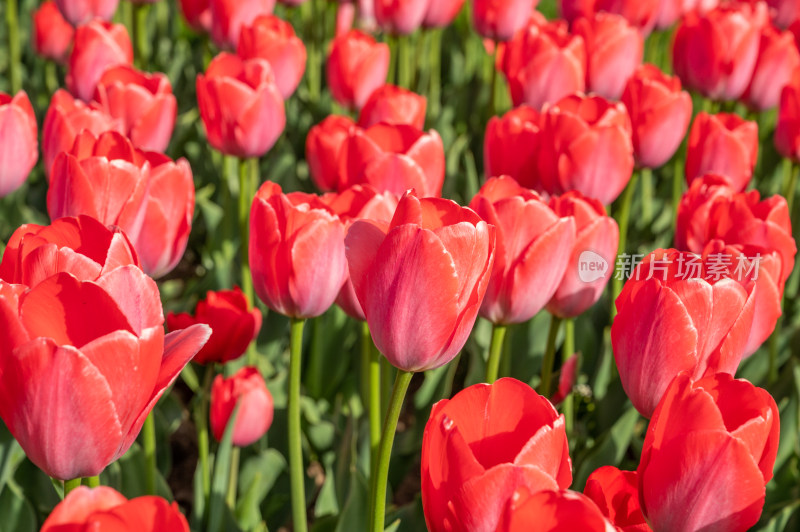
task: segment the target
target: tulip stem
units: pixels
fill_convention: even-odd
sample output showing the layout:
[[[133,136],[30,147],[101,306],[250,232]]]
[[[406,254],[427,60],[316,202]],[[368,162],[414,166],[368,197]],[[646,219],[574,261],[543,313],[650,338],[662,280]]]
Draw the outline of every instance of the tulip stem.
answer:
[[[504,340],[507,328],[505,325],[495,324],[493,326],[489,353],[487,361],[486,378],[486,382],[490,384],[494,383],[498,377],[500,363],[502,356]]]
[[[211,384],[214,374],[214,369],[213,364],[209,364],[206,368],[203,383],[200,392],[200,403],[194,414],[196,424],[198,433],[198,446],[199,462],[201,470],[202,485],[204,501],[207,503],[210,495],[211,477],[209,461],[208,409],[209,397]]]
[[[6,18],[8,34],[8,75],[10,86],[10,93],[12,97],[22,88],[21,77],[21,56],[19,34],[19,28],[17,10],[17,4],[18,0],[7,0],[6,5]]]
[[[156,495],[156,480],[157,474],[155,414],[152,410],[148,415],[144,423],[142,431],[144,456],[145,460],[145,484],[146,492],[151,495]]]
[[[95,476],[87,477],[83,480],[85,480],[85,485],[86,485],[91,488],[95,488],[101,485],[99,474]]]
[[[147,14],[148,4],[137,4],[133,6],[132,23],[132,33],[131,38],[133,41],[135,49],[135,61],[139,69],[146,70],[148,66],[148,49]]]
[[[306,41],[307,45],[307,61],[306,74],[310,101],[315,103],[319,100],[320,90],[320,64],[317,57],[319,47],[317,40],[317,31],[315,30],[316,14],[316,0],[309,0],[301,4],[300,9],[304,27],[307,37]]]
[[[370,461],[371,467],[370,471],[374,471],[381,435],[381,385],[380,356],[373,347],[373,343],[367,322],[363,322],[361,343],[362,355],[362,384],[364,397],[363,399],[368,411],[371,456]]]
[[[411,49],[410,35],[396,37],[398,45],[397,84],[401,87],[411,90],[411,80],[412,76],[410,63],[412,54]]]
[[[226,502],[231,511],[235,512],[237,492],[240,455],[240,448],[235,445],[231,451],[228,489],[227,491]]]
[[[489,119],[496,115],[496,106],[495,102],[496,98],[497,73],[496,62],[497,45],[490,57],[490,86],[489,107],[488,105],[489,113]]]
[[[429,51],[430,55],[430,62],[429,66],[430,70],[429,82],[428,113],[432,119],[437,119],[439,115],[441,106],[441,58],[443,30],[439,29],[430,30],[431,38]]]
[[[64,481],[64,498],[74,489],[81,485],[81,478],[72,479]]]
[[[789,214],[791,217],[794,197],[796,195],[797,175],[796,167],[790,160],[789,163],[784,165],[784,185],[783,194],[786,200]]]
[[[562,319],[554,315],[551,320],[546,347],[542,363],[540,390],[540,395],[549,399],[551,394],[551,380],[555,356],[555,345],[560,324]]]
[[[397,425],[406,393],[414,373],[398,370],[383,428],[376,469],[372,477],[371,493],[372,509],[371,515],[372,527],[372,532],[384,532],[386,499],[389,465]]]
[[[622,195],[619,210],[616,216],[619,227],[619,245],[618,247],[619,253],[626,253],[627,239],[632,201],[639,175],[639,172],[634,172]],[[621,291],[623,282],[620,276],[615,275],[612,284],[613,290],[611,304],[611,313],[612,319],[616,314],[616,310],[614,302]]]
[[[575,343],[574,332],[575,326],[574,319],[564,319],[565,334],[563,347],[562,360],[565,363],[575,352]],[[574,406],[573,395],[571,391],[565,395],[563,402],[564,404],[563,411],[565,418],[565,426],[568,437],[572,435],[574,427]]]
[[[676,230],[677,226],[677,213],[679,204],[683,194],[683,161],[682,157],[676,155],[673,166],[672,199],[673,229]]]
[[[288,406],[288,428],[291,498],[294,532],[307,532],[307,524],[303,462],[300,410],[300,398],[303,332],[305,320],[295,318],[291,319]]]
[[[642,212],[642,221],[644,225],[648,225],[651,221],[653,217],[653,200],[654,192],[653,173],[650,168],[643,168],[640,170],[641,188]]]
[[[241,240],[240,251],[241,284],[243,292],[250,304],[254,304],[254,292],[252,279],[249,266],[249,213],[253,198],[253,183],[258,182],[259,164],[258,157],[248,159],[240,159],[239,188],[239,231]],[[256,364],[255,355],[255,350],[251,349],[248,353],[248,364],[252,365]]]

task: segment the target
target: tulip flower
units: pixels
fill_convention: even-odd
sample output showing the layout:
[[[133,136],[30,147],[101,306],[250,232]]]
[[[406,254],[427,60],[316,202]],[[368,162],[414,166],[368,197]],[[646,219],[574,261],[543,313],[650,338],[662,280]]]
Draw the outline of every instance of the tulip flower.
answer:
[[[76,27],[90,22],[96,19],[100,19],[107,22],[111,20],[117,9],[119,0],[55,0],[56,5],[65,19],[71,24]]]
[[[0,92],[0,198],[12,193],[22,185],[38,160],[37,124],[33,109],[26,93],[20,90],[14,97]]]
[[[377,24],[383,31],[397,35],[406,35],[411,33],[420,27],[427,13],[431,0],[374,0],[374,14]]]
[[[752,77],[743,98],[749,107],[757,111],[764,111],[778,106],[782,88],[790,83],[793,74],[800,65],[800,56],[792,34],[787,31],[780,32],[770,25],[762,27],[758,57]]]
[[[94,94],[97,84],[105,71],[113,66],[133,64],[133,50],[126,28],[120,24],[113,24],[96,20],[85,25],[78,27],[76,31],[72,50],[69,60],[69,68],[66,78],[66,85],[70,92],[78,98],[88,102]]]
[[[674,377],[683,370],[694,378],[721,372],[734,374],[743,355],[753,321],[754,305],[754,284],[747,289],[723,271],[715,271],[709,262],[691,253],[659,249],[649,254],[634,270],[616,301],[617,314],[611,328],[612,345],[623,388],[636,409],[645,417],[651,417],[659,401]]]
[[[48,0],[40,5],[34,12],[32,16],[32,45],[38,55],[61,64],[66,63],[75,32],[72,25],[64,19],[58,7],[53,0]]]
[[[642,61],[644,50],[644,40],[641,33],[622,16],[609,13],[596,13],[592,18],[580,18],[573,23],[572,31],[583,38],[587,54],[586,83],[588,90],[610,100],[618,100],[622,94],[628,80]]]
[[[227,379],[218,374],[212,385],[210,399],[210,427],[215,438],[220,442],[236,406],[239,407],[233,430],[232,441],[235,446],[246,447],[254,443],[265,435],[272,423],[274,410],[272,397],[258,369],[254,367],[243,367]]]
[[[587,197],[595,198],[606,206],[616,199],[630,180],[634,164],[630,119],[622,103],[613,104],[597,96],[572,95],[545,109],[542,114],[537,154],[538,188],[549,194],[562,194],[571,190],[577,190]]]
[[[179,0],[179,4],[181,12],[188,25],[196,31],[206,33],[210,33],[212,24],[212,17],[210,5],[210,0]]]
[[[434,405],[424,431],[422,447],[422,503],[428,529],[432,532],[490,530],[523,530],[499,526],[510,503],[523,500],[526,495],[567,488],[572,481],[571,464],[563,417],[548,401],[524,383],[511,378],[501,378],[493,384],[476,384],[461,391],[452,398],[440,401]]]
[[[692,181],[687,192],[683,195],[677,209],[675,237],[675,245],[678,249],[701,253],[707,243],[712,240],[709,229],[709,216],[712,208],[717,198],[732,197],[737,192],[730,187],[728,180],[724,177],[712,174],[707,174]]]
[[[109,464],[123,455],[134,442],[150,410],[210,335],[210,329],[202,324],[164,337],[161,304],[157,285],[132,260],[136,256],[124,237],[88,218],[56,220],[50,227],[27,225],[17,230],[4,254],[0,287],[0,329],[7,331],[0,348],[0,416],[31,461],[52,477],[63,480],[97,475]],[[24,279],[35,284],[12,284]]]
[[[553,315],[563,318],[574,318],[581,314],[597,302],[612,275],[619,243],[619,229],[615,220],[607,214],[605,209],[599,201],[584,197],[578,191],[572,191],[560,196],[555,196],[550,199],[550,207],[562,219],[570,217],[574,218],[576,235],[565,272],[546,307]]]
[[[499,117],[493,117],[488,121],[484,142],[484,166],[487,179],[496,176],[507,175],[513,178],[522,185],[531,188],[536,188],[536,146],[539,129],[539,115],[537,111],[526,105],[522,105]]]
[[[198,352],[193,361],[200,364],[219,363],[223,364],[242,356],[261,329],[262,315],[258,308],[254,308],[243,293],[237,286],[232,290],[208,291],[205,299],[198,303],[194,315],[186,313],[169,313],[166,318],[167,328],[171,331],[184,329],[198,323],[209,324],[212,334],[205,346]]]
[[[504,325],[528,321],[545,306],[557,289],[568,266],[575,239],[575,222],[572,216],[559,217],[536,193],[520,186],[509,176],[489,179],[472,200],[470,206],[477,214],[496,228],[496,256],[486,292],[480,311],[480,315],[495,324]]]
[[[339,189],[339,161],[342,148],[348,138],[350,129],[356,125],[348,116],[330,115],[321,122],[311,128],[306,138],[306,156],[312,181],[321,191],[326,192]]]
[[[774,137],[774,143],[776,148],[780,154],[794,161],[800,160],[800,84],[793,83],[785,86],[781,91],[777,122]]]
[[[425,132],[408,125],[393,126],[385,123],[380,123],[367,129],[351,128],[347,139],[341,149],[339,160],[339,178],[340,186],[345,188],[357,184],[370,184],[381,192],[386,191],[399,195],[412,188],[419,192],[420,197],[440,196],[445,174],[445,164],[444,149],[441,138],[435,130]]]
[[[765,498],[765,485],[771,478],[779,441],[779,413],[774,400],[767,391],[724,373],[709,376],[693,382],[689,374],[683,373],[672,382],[660,402],[648,427],[638,471],[640,496],[643,511],[654,530],[679,530],[689,532],[714,529],[736,532],[750,529],[759,519]]]
[[[128,140],[116,132],[108,132],[96,137],[85,130],[76,140],[71,153],[61,152],[54,163],[47,197],[48,211],[51,219],[84,214],[94,217],[108,225],[117,225],[125,231],[135,246],[145,272],[154,277],[161,277],[174,269],[183,255],[188,241],[194,209],[195,192],[191,169],[185,158],[175,162],[160,153],[136,151]]]
[[[275,4],[275,0],[209,0],[210,21],[211,25],[210,30],[211,37],[218,47],[223,49],[236,50],[242,28],[251,25],[259,16],[272,14]]]
[[[660,30],[665,30],[669,29],[683,18],[687,13],[696,12],[700,14],[704,14],[713,9],[719,4],[719,0],[661,0],[656,20],[655,27]]]
[[[496,41],[509,41],[515,33],[526,25],[528,18],[539,0],[474,0],[472,4],[472,19],[475,29],[482,37]]]
[[[579,530],[583,532],[609,532],[615,530],[591,499],[577,492],[564,489],[559,491],[539,491],[528,497],[518,497],[509,501],[502,519],[496,530],[506,532],[520,532],[531,529],[531,524],[535,522],[535,530],[545,532],[556,532],[570,530]]]
[[[767,22],[766,6],[762,3],[751,5],[743,3],[724,3],[703,15],[696,12],[687,13],[675,34],[673,46],[673,69],[687,88],[698,90],[706,97],[717,100],[733,100],[742,96],[750,81],[757,61],[761,29]]]
[[[638,488],[639,484],[637,471],[622,471],[612,466],[603,466],[596,470],[589,476],[584,489],[584,494],[593,501],[607,518],[622,532],[651,532],[640,507]]]
[[[326,65],[328,85],[335,100],[342,106],[360,109],[365,103],[374,90],[384,85],[388,71],[390,55],[388,46],[384,43],[378,43],[370,36],[357,30],[352,30],[347,33],[336,37],[332,42]]]
[[[283,100],[275,80],[275,76],[268,62],[262,59],[253,59],[245,61],[234,55],[223,52],[213,59],[204,74],[199,74],[197,78],[198,105],[209,143],[222,153],[242,158],[260,157],[270,150],[284,130],[286,120]]]
[[[770,14],[773,23],[777,28],[785,29],[800,18],[800,7],[794,0],[767,0],[766,3],[770,8]]]
[[[283,98],[288,99],[294,92],[302,79],[305,69],[307,55],[305,46],[302,41],[297,37],[291,24],[275,16],[269,15],[263,15],[256,18],[251,25],[242,28],[237,50],[237,54],[245,60],[259,58],[269,62],[275,76],[276,83]]]
[[[464,3],[464,0],[438,0],[436,1],[430,1],[423,22],[424,28],[442,28],[451,24],[460,11]]]
[[[171,85],[166,75],[159,73],[149,74],[141,72],[128,65],[108,69],[99,80],[94,98],[108,115],[121,121],[123,131],[137,148],[152,151],[164,152],[168,146],[173,130],[177,114],[177,103],[172,91]]]
[[[45,522],[40,532],[59,532],[69,530],[113,530],[117,531],[150,530],[154,531],[167,530],[177,532],[189,532],[190,528],[186,519],[180,512],[176,502],[171,504],[161,497],[145,496],[128,500],[113,488],[102,486],[94,488],[79,486],[67,494],[63,501],[59,502]]]
[[[757,123],[745,120],[735,114],[722,113],[713,115],[701,111],[696,117],[689,134],[685,169],[687,183],[691,184],[692,180],[705,174],[717,174],[725,178],[733,189],[740,191],[746,188],[752,177],[758,154],[758,128]]]
[[[650,34],[655,24],[660,7],[660,0],[646,0],[642,1],[630,0],[596,0],[594,6],[595,11],[606,12],[619,15],[625,18],[634,27],[639,29],[645,37]]]
[[[680,79],[666,75],[654,65],[646,64],[639,67],[629,79],[622,95],[621,101],[626,107],[632,123],[632,138],[635,158],[637,166],[648,168],[657,168],[665,164],[677,151],[687,131],[692,115],[692,101],[690,95],[681,89]]]
[[[363,128],[368,128],[373,125],[383,122],[392,125],[409,125],[421,130],[424,126],[427,101],[425,97],[397,86],[391,85],[384,85],[373,92],[360,112],[358,125]]]

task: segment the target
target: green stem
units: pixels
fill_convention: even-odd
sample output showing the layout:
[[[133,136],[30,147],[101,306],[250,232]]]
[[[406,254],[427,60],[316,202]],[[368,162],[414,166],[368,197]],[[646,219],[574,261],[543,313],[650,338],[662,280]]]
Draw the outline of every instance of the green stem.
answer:
[[[47,61],[45,65],[44,78],[45,76],[45,85],[47,89],[47,92],[51,94],[58,90],[60,84],[57,71],[57,64],[52,61]]]
[[[399,85],[397,72],[398,66],[399,43],[397,38],[391,35],[387,35],[386,40],[390,50],[390,61],[387,76],[387,84]]]
[[[575,353],[574,324],[574,319],[565,319],[565,333],[562,360],[564,362]],[[574,406],[573,395],[570,391],[563,400],[564,405],[563,410],[565,418],[565,426],[568,437],[573,433],[574,427]]]
[[[21,73],[21,54],[19,34],[19,28],[17,12],[18,7],[17,4],[18,0],[7,0],[6,5],[6,17],[8,36],[8,74],[11,92],[10,93],[12,97],[22,88]]]
[[[201,472],[202,486],[204,499],[208,504],[208,499],[210,495],[211,477],[209,462],[209,442],[208,419],[208,408],[211,383],[215,373],[213,364],[209,364],[206,368],[203,383],[200,392],[200,401],[199,405],[196,409],[194,415],[198,433],[198,443],[199,461]]]
[[[81,485],[81,478],[72,479],[64,481],[64,495],[65,497],[74,489]]]
[[[640,171],[641,181],[642,221],[644,225],[648,225],[651,221],[653,217],[653,200],[654,192],[653,173],[651,168],[642,168]]]
[[[100,479],[99,475],[95,475],[97,476],[87,477],[84,479],[87,486],[91,488],[95,488],[101,485]]]
[[[497,50],[497,46],[495,46],[495,51],[489,56],[491,62],[490,67],[491,71],[490,76],[490,85],[489,110],[489,119],[496,115],[496,102],[497,70],[495,62]]]
[[[372,480],[371,491],[372,510],[371,515],[372,525],[371,532],[384,532],[387,487],[390,458],[397,425],[406,393],[413,376],[412,372],[398,370],[382,432],[376,470]]]
[[[235,446],[234,446],[231,452],[230,466],[229,481],[226,499],[226,503],[231,510],[235,511],[236,507],[236,503],[240,455],[240,448]]]
[[[411,90],[411,78],[412,76],[410,63],[412,54],[411,49],[410,35],[396,37],[398,45],[398,66],[397,83],[399,86]]]
[[[385,416],[389,405],[391,390],[393,385],[394,375],[394,367],[390,364],[386,358],[379,355],[379,360],[381,384],[380,383],[381,398],[380,402],[381,410],[381,419]]]
[[[318,102],[320,93],[320,63],[318,59],[318,45],[317,32],[315,28],[316,12],[316,4],[315,0],[309,0],[301,4],[300,10],[303,21],[303,26],[308,37],[305,42],[307,47],[307,64],[306,75],[308,84],[309,98],[311,102]]]
[[[362,322],[362,370],[364,374],[364,403],[367,407],[369,416],[370,446],[371,452],[370,463],[372,467],[370,471],[374,471],[375,463],[380,442],[381,430],[381,385],[380,354],[374,349],[372,340],[367,322]]]
[[[683,184],[684,180],[683,171],[683,160],[681,156],[676,155],[674,160],[673,169],[672,194],[672,207],[673,229],[676,229],[678,207],[683,194]]]
[[[504,340],[507,328],[505,325],[494,324],[493,327],[489,353],[487,362],[486,377],[486,382],[490,384],[494,383],[498,377],[499,367],[502,356]]]
[[[291,500],[294,530],[296,532],[307,532],[307,524],[302,446],[302,441],[300,411],[300,398],[303,331],[305,320],[293,318],[291,322],[289,379],[288,410],[288,430],[291,494]]]
[[[546,348],[543,359],[541,372],[540,395],[549,399],[551,394],[551,380],[553,369],[555,354],[555,345],[561,320],[558,316],[553,315],[551,321]]]
[[[429,116],[434,120],[438,118],[441,107],[441,57],[443,29],[431,30],[430,59],[430,83],[429,87],[428,110]]]
[[[779,345],[779,337],[781,333],[782,320],[779,318],[774,331],[771,335],[768,342],[769,348],[768,380],[768,384],[771,385],[777,381],[778,375],[778,362],[777,364]]]
[[[254,157],[249,159],[240,159],[238,211],[239,211],[239,233],[241,241],[240,248],[240,280],[242,289],[250,304],[254,304],[254,292],[252,279],[249,266],[249,214],[254,195],[253,182],[257,182],[259,159]],[[248,355],[248,363],[252,365],[256,361],[251,359],[252,350]]]
[[[618,249],[620,254],[626,253],[627,239],[632,201],[638,179],[639,173],[635,171],[623,193],[619,210],[616,216],[619,227],[619,244]],[[622,288],[623,281],[615,275],[613,279],[613,290],[611,304],[611,316],[616,316],[616,309],[614,303]]]
[[[142,429],[144,457],[145,461],[145,486],[147,494],[156,495],[157,462],[156,464],[156,443],[155,412],[151,411],[146,419]]]
[[[148,67],[148,61],[149,51],[147,13],[149,6],[148,4],[137,4],[133,6],[132,26],[133,33],[131,36],[135,49],[135,61],[139,68],[146,71]]]
[[[128,1],[121,2],[119,11],[122,22],[125,26],[131,39],[135,39],[136,27],[134,12],[134,6],[132,2]]]
[[[795,166],[791,160],[790,160],[788,164],[784,163],[784,185],[783,194],[787,202],[788,207],[788,211],[791,217],[793,207],[794,197],[796,195],[797,173]]]

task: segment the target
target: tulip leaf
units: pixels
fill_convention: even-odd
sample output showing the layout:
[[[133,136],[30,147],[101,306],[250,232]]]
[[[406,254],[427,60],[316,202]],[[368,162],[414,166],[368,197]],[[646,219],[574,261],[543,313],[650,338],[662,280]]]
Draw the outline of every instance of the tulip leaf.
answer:
[[[208,518],[208,532],[219,532],[222,528],[225,520],[226,510],[225,501],[228,489],[230,474],[231,457],[233,446],[232,440],[234,428],[240,405],[237,404],[229,420],[215,457],[210,496]]]
[[[19,488],[15,483],[9,482],[0,495],[0,516],[2,516],[2,529],[17,532],[35,532],[37,529],[37,522],[34,510],[30,503],[28,502]]]
[[[367,519],[369,515],[368,506],[369,493],[367,480],[359,470],[354,468],[351,475],[350,490],[339,518],[335,532],[348,532],[358,530],[368,530],[370,524]]]
[[[0,420],[0,493],[8,481],[13,475],[17,467],[25,459],[25,453],[8,430],[4,423]]]
[[[619,466],[631,442],[637,423],[641,418],[639,414],[633,407],[629,407],[627,411],[619,417],[617,421],[579,461],[577,460],[573,475],[574,479],[571,489],[578,491],[582,491],[588,477],[596,469],[605,465]]]
[[[759,532],[783,532],[789,530],[788,526],[791,519],[797,512],[800,507],[800,500],[783,508],[760,528],[753,528]]]

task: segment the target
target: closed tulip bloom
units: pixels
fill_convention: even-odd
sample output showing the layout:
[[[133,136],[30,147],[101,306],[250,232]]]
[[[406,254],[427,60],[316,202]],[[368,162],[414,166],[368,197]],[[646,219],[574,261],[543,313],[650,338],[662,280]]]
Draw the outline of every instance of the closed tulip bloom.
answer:
[[[781,91],[779,107],[776,127],[774,135],[774,143],[777,150],[781,155],[796,161],[800,161],[800,84],[793,83],[785,86]]]
[[[211,33],[212,18],[210,6],[210,0],[179,0],[179,4],[181,12],[188,25],[196,31],[206,33]]]
[[[421,197],[440,196],[444,180],[445,168],[444,150],[441,138],[435,130],[425,132],[408,125],[393,126],[385,123],[380,123],[367,129],[351,128],[348,138],[341,149],[339,171],[340,187],[347,187],[357,184],[370,184],[378,190],[391,192],[399,196],[409,189],[414,188]]]
[[[713,116],[705,112],[699,112],[689,132],[685,170],[687,183],[691,184],[692,180],[705,174],[714,173],[726,178],[730,186],[738,191],[744,190],[751,180],[758,156],[758,125],[754,122],[745,120],[736,114],[720,113]]]
[[[773,24],[777,27],[783,29],[787,28],[800,18],[800,5],[794,0],[767,0],[766,2],[770,9],[770,14]]]
[[[294,93],[304,74],[307,54],[304,42],[297,37],[291,24],[273,15],[261,15],[255,19],[251,25],[243,27],[241,32],[237,50],[237,54],[244,59],[260,58],[269,62],[275,76],[276,82],[283,98],[287,99]]]
[[[38,55],[62,64],[66,63],[74,35],[74,28],[69,22],[65,20],[54,1],[48,0],[40,5],[32,15],[32,45]]]
[[[234,55],[223,52],[213,59],[204,74],[199,74],[197,78],[198,105],[209,143],[222,153],[242,158],[262,156],[271,149],[285,128],[286,119],[283,99],[277,86],[274,74],[268,62],[262,59],[253,59],[245,61]]]
[[[383,122],[393,125],[410,125],[420,130],[424,128],[427,101],[425,97],[400,87],[387,84],[375,90],[371,95],[360,112],[358,125],[363,128],[368,128],[373,125]]]
[[[94,94],[97,84],[105,71],[113,66],[133,64],[133,49],[125,26],[95,20],[77,28],[71,54],[69,58],[69,68],[66,77],[66,85],[70,92],[78,98],[88,102]]]
[[[622,532],[647,532],[651,531],[640,508],[638,488],[639,484],[637,471],[624,471],[612,466],[603,466],[596,470],[589,476],[583,493],[593,501],[607,518]]]
[[[477,214],[496,228],[496,255],[488,287],[480,311],[480,315],[495,324],[508,324],[521,323],[529,320],[544,307],[556,291],[567,268],[575,240],[575,221],[571,216],[559,217],[538,194],[522,187],[509,176],[490,178],[472,200],[470,206]]]
[[[757,61],[761,29],[767,22],[766,6],[761,2],[753,6],[742,3],[725,3],[703,15],[693,12],[688,13],[676,31],[673,46],[673,68],[686,87],[701,92],[704,96],[716,100],[733,100],[742,96],[750,81]]]
[[[383,31],[397,35],[406,35],[415,31],[422,23],[428,10],[430,0],[374,0],[374,12],[375,18],[379,26]]]
[[[246,447],[254,443],[265,435],[272,423],[274,412],[273,400],[259,371],[254,367],[243,367],[227,379],[218,374],[211,387],[209,414],[211,431],[218,441],[222,440],[224,432],[237,405],[238,409],[232,436],[233,446]]]
[[[38,129],[33,109],[26,93],[20,90],[14,97],[0,92],[0,198],[12,193],[22,185],[38,160]]]
[[[144,150],[164,152],[168,146],[173,130],[177,114],[177,103],[167,76],[161,73],[148,74],[137,70],[131,66],[125,65],[108,69],[99,80],[95,94],[95,99],[109,116],[120,120],[124,132],[136,147]]]
[[[441,0],[439,1],[430,1],[423,22],[424,28],[442,28],[450,25],[458,14],[464,4],[464,0]]]
[[[586,66],[586,52],[583,37],[569,34],[565,24],[556,22],[542,24],[534,19],[526,27],[501,47],[502,52],[498,51],[498,64],[507,79],[512,99],[515,106],[526,104],[538,110],[548,103],[553,103],[568,95],[585,90]]]
[[[687,192],[683,195],[677,209],[675,237],[675,245],[677,249],[701,253],[707,243],[712,240],[709,229],[709,217],[712,207],[718,198],[732,197],[737,192],[730,187],[728,180],[724,177],[712,174],[708,174],[697,178],[692,181]]]
[[[473,212],[451,201],[437,198],[419,198],[410,190],[401,200],[389,226],[358,220],[349,227],[346,239],[347,257],[351,280],[378,350],[398,369],[414,372],[437,368],[451,361],[465,344],[476,318],[488,284],[494,259],[495,243],[495,230]]]
[[[311,128],[306,138],[306,158],[312,180],[319,190],[327,192],[339,189],[339,161],[342,148],[346,143],[350,129],[356,125],[348,116],[330,115],[321,122]]]
[[[572,27],[573,33],[583,37],[586,49],[587,59],[586,82],[588,90],[610,100],[619,100],[628,80],[642,61],[644,49],[644,40],[639,30],[633,26],[621,15],[600,12],[589,18],[582,18],[575,21]]]
[[[144,530],[159,532],[165,531],[190,532],[187,520],[180,512],[177,503],[170,503],[161,497],[151,496],[144,496],[128,500],[113,488],[102,486],[94,488],[79,486],[69,493],[54,509],[45,522],[40,532],[60,532],[68,530],[112,530],[116,532],[134,532]]]
[[[209,324],[212,334],[205,346],[198,352],[193,361],[200,364],[219,363],[223,364],[243,355],[252,341],[256,338],[261,328],[262,316],[260,309],[253,307],[244,294],[237,286],[232,290],[208,291],[205,299],[199,302],[193,315],[186,313],[169,313],[166,318],[168,330],[174,331],[186,328],[197,323]]]
[[[621,98],[631,119],[634,154],[637,166],[647,168],[657,168],[665,164],[677,151],[687,131],[692,115],[692,101],[688,92],[681,90],[680,78],[667,76],[653,64],[640,65],[629,79]]]
[[[595,0],[559,0],[559,11],[561,18],[570,24],[579,18],[587,18],[592,16],[595,12]]]
[[[275,5],[275,0],[209,0],[211,24],[210,33],[213,40],[220,49],[237,50],[240,33],[243,28],[252,24],[256,18],[262,15],[268,15],[272,13]]]
[[[332,305],[347,277],[344,241],[344,226],[336,215],[318,196],[298,192],[283,194],[279,185],[268,181],[261,186],[253,201],[250,216],[249,258],[255,290],[260,299],[272,310],[293,318],[311,318],[321,315]]]
[[[631,177],[634,165],[630,118],[621,102],[614,104],[596,96],[572,95],[545,109],[542,114],[537,155],[539,187],[549,194],[562,194],[571,190],[577,190],[585,196],[596,199],[605,205],[612,203],[624,189]]]
[[[742,98],[752,110],[762,111],[773,108],[778,106],[782,88],[790,83],[793,74],[800,65],[800,55],[791,32],[786,31],[782,32],[767,24],[762,30],[758,57],[750,83]]]
[[[484,142],[484,163],[486,178],[504,175],[508,175],[524,186],[531,188],[536,188],[536,145],[539,129],[539,112],[526,105],[522,105],[508,112],[501,117],[494,116],[488,121]]]
[[[378,43],[370,36],[358,30],[352,30],[333,39],[326,65],[327,81],[333,97],[339,104],[349,108],[361,109],[374,90],[384,85],[388,71],[390,55],[388,46],[384,43]]]
[[[557,532],[569,530],[579,530],[583,532],[612,532],[616,529],[603,515],[598,507],[592,500],[580,493],[565,489],[555,491],[539,491],[527,497],[521,497],[510,500],[497,530],[501,532],[526,532],[531,530],[531,526],[535,522],[535,530],[542,532]]]
[[[119,0],[55,0],[55,3],[61,12],[64,18],[71,24],[76,27],[90,22],[96,19],[100,19],[104,21],[110,21],[114,15],[118,6]]]
[[[431,532],[515,530],[499,526],[510,503],[537,492],[568,487],[572,481],[571,463],[563,416],[558,413],[549,401],[524,383],[511,378],[502,378],[491,384],[476,384],[461,391],[452,398],[440,401],[434,405],[424,431],[422,447],[422,503],[428,528]]]
[[[85,130],[76,140],[71,153],[62,152],[54,163],[47,199],[49,216],[53,219],[84,214],[94,217],[108,225],[117,225],[123,229],[134,244],[145,272],[154,277],[160,277],[173,270],[182,257],[188,241],[194,209],[195,192],[191,169],[185,158],[174,162],[166,156],[152,152],[142,152],[135,150],[128,140],[116,132],[108,132],[96,137]]]
[[[526,25],[531,12],[539,0],[474,0],[472,4],[472,21],[476,31],[483,37],[495,41],[506,41],[511,39],[515,33]]]
[[[612,345],[623,388],[637,410],[645,417],[651,417],[659,401],[674,377],[683,370],[694,378],[721,372],[734,374],[744,353],[752,324],[755,298],[753,285],[746,289],[734,279],[723,275],[708,275],[708,263],[691,253],[659,249],[649,254],[634,270],[616,301],[617,314],[611,328]]]
[[[629,0],[595,0],[594,10],[601,12],[606,12],[619,15],[623,17],[635,28],[639,29],[644,36],[649,35],[655,25],[660,6],[660,0],[645,0],[641,1]]]
[[[678,375],[669,387],[654,414],[647,431],[638,472],[642,509],[654,530],[691,532],[705,530],[745,531],[757,523],[760,517],[765,498],[765,485],[771,479],[779,441],[779,414],[775,401],[767,391],[724,373],[709,376],[693,382],[689,374]]]
[[[550,313],[563,318],[574,318],[586,311],[597,302],[612,275],[619,243],[619,229],[615,220],[607,214],[605,209],[599,201],[584,197],[578,191],[571,191],[563,195],[551,197],[549,205],[560,218],[572,217],[575,222],[576,235],[566,270],[546,308]],[[587,264],[608,265],[605,270],[586,271]]]

